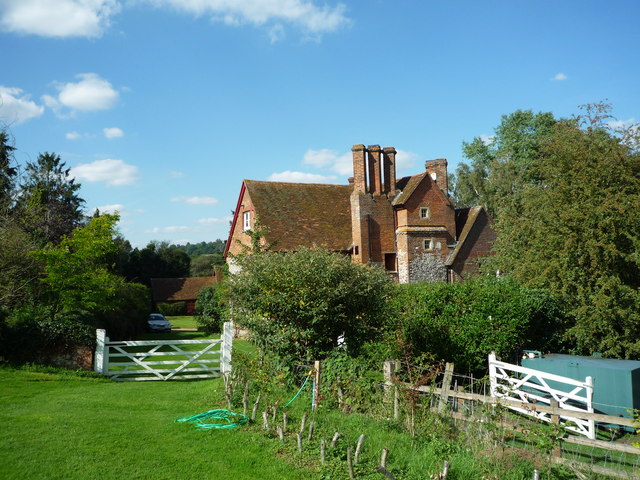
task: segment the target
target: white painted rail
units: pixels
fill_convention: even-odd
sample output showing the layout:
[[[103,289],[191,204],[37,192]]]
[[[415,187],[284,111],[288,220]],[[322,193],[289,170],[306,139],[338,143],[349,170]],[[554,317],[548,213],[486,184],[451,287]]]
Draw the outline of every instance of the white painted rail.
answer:
[[[552,402],[557,402],[559,408],[581,412],[594,412],[592,403],[593,393],[593,382],[591,377],[586,377],[585,382],[553,374],[502,362],[497,359],[494,353],[489,354],[489,368],[491,392],[491,396],[532,404],[532,409],[509,407],[515,411],[532,416],[546,422],[552,422],[552,414],[536,411],[535,404],[541,404],[551,406]],[[563,415],[559,419],[564,422],[566,429],[586,436],[591,439],[595,439],[595,424],[593,420],[585,420]],[[550,383],[561,384],[561,388],[553,388]]]
[[[231,357],[233,334],[233,322],[225,322],[222,336],[218,339],[208,340],[156,340],[134,341],[111,341],[104,330],[97,330],[97,343],[94,370],[117,381],[149,381],[158,380],[214,378],[231,371]]]

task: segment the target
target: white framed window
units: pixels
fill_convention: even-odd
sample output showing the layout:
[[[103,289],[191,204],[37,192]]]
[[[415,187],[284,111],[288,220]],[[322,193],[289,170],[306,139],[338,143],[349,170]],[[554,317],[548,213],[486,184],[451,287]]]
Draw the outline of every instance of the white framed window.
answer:
[[[251,229],[251,220],[250,211],[247,211],[243,213],[243,231],[246,231]]]
[[[430,211],[429,207],[421,207],[420,210],[420,218],[423,219],[429,219],[430,217]]]
[[[434,248],[434,240],[432,239],[424,239],[423,243],[424,247],[424,250],[433,250]]]

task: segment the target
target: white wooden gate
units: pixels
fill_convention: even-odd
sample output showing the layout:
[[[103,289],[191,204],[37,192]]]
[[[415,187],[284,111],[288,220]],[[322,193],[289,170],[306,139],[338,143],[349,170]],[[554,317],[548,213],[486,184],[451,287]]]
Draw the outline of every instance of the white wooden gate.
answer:
[[[499,397],[531,404],[531,408],[524,408],[508,407],[523,414],[530,415],[547,422],[551,422],[551,414],[535,411],[535,404],[540,403],[549,406],[556,401],[559,408],[576,411],[593,412],[592,400],[593,396],[593,384],[592,377],[588,377],[582,382],[569,378],[498,361],[492,352],[489,356],[489,367],[491,391],[491,397]],[[595,428],[593,420],[583,420],[568,416],[559,416],[566,423],[564,428],[586,436],[591,439],[595,439]],[[552,382],[561,384],[561,389],[554,388],[548,384]]]
[[[211,378],[220,376],[231,371],[231,354],[233,334],[233,322],[225,322],[222,336],[218,339],[208,340],[160,340],[138,341],[111,341],[104,330],[97,330],[97,344],[95,358],[95,371],[118,381],[137,381],[183,379]]]

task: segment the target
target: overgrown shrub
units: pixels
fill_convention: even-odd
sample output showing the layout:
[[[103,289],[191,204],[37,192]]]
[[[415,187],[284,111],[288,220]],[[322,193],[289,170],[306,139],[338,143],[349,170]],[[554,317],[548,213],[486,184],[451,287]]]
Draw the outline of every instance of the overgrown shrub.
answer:
[[[186,312],[186,303],[182,301],[178,302],[168,303],[158,303],[157,308],[158,312],[166,316],[175,316],[184,315]]]
[[[86,312],[78,311],[53,314],[52,309],[48,306],[40,304],[27,304],[12,311],[6,320],[3,336],[3,348],[2,355],[9,360],[19,362],[31,361],[46,353],[61,352],[68,351],[79,346],[86,346],[93,347],[95,343],[95,329],[92,324],[93,318]]]
[[[284,253],[276,252],[264,252],[236,257],[237,263],[242,270],[230,278],[230,296],[234,320],[250,330],[256,343],[263,348],[284,357],[314,360],[325,357],[338,343],[339,338],[344,337],[349,354],[356,354],[365,342],[377,335],[386,315],[387,305],[392,289],[392,284],[381,268],[353,263],[349,257],[315,248]]]
[[[146,326],[146,320],[150,312],[151,296],[149,288],[141,284],[125,282],[124,279],[120,279],[116,292],[117,301],[113,304],[111,308],[102,312],[95,317],[94,322],[95,327],[105,329],[109,337],[113,339],[131,339],[143,332]]]
[[[218,333],[222,332],[223,324],[228,318],[227,290],[226,283],[220,283],[203,287],[198,294],[196,302],[196,321],[206,333]]]
[[[353,357],[346,354],[343,350],[336,349],[322,362],[322,380],[321,384],[322,402],[328,406],[340,408],[344,411],[352,412],[367,411],[378,402],[381,391],[381,386],[383,381],[382,370],[380,363],[363,356]]]
[[[462,284],[410,284],[397,286],[397,295],[393,298],[395,314],[390,320],[385,341],[390,345],[395,345],[395,355],[407,359],[427,353],[438,359],[455,362],[457,371],[483,372],[486,368],[488,354],[493,351],[505,360],[515,361],[522,349],[556,350],[565,322],[565,315],[557,300],[544,290],[528,288],[508,278],[501,279],[481,277]]]

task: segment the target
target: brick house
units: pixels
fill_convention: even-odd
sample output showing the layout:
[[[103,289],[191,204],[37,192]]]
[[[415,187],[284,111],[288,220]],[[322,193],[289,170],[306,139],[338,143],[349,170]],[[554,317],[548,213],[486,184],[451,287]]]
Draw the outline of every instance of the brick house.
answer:
[[[184,310],[181,314],[191,315],[195,315],[195,305],[198,294],[202,288],[216,284],[220,279],[220,275],[200,277],[170,278],[151,278],[151,289],[154,308],[157,308],[157,304],[162,303],[171,304],[176,303],[180,303],[184,304]]]
[[[349,179],[349,185],[324,185],[243,180],[225,252],[228,263],[233,255],[252,243],[247,231],[255,227],[256,218],[265,229],[263,241],[275,250],[290,251],[300,247],[318,245],[333,251],[349,254],[355,262],[378,264],[401,283],[421,281],[439,281],[458,282],[477,272],[479,259],[488,255],[495,237],[491,219],[483,207],[456,209],[448,192],[447,159],[427,160],[424,172],[408,177],[396,178],[396,150],[392,147],[354,145],[352,149],[354,177]]]

